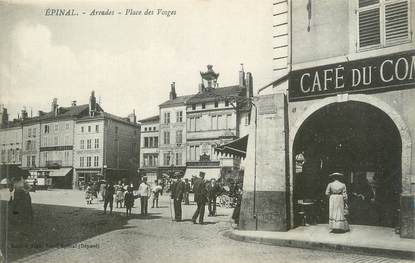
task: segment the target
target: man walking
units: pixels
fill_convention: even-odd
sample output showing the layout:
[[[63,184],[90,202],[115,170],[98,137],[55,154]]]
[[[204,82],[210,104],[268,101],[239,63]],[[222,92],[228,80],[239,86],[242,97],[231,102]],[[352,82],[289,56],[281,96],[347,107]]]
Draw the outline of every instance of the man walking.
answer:
[[[187,178],[186,177],[184,184],[184,203],[185,205],[189,205],[189,197],[190,187],[191,189],[190,184]]]
[[[179,176],[177,180],[172,186],[172,191],[171,196],[174,202],[174,209],[175,219],[178,223],[179,222],[182,220],[182,210],[181,203],[183,199],[183,197],[185,186],[184,182],[182,181],[180,177]]]
[[[151,190],[149,185],[147,183],[147,178],[145,177],[143,177],[143,181],[142,182],[139,186],[138,193],[140,197],[141,205],[141,215],[147,215],[148,213],[148,200],[151,194]]]
[[[205,173],[200,171],[199,178],[195,180],[194,187],[195,201],[197,204],[197,208],[192,218],[193,223],[196,224],[196,221],[199,216],[199,223],[203,225],[205,206],[207,197],[206,188],[204,180]]]
[[[220,188],[215,179],[213,177],[207,186],[208,202],[209,217],[210,216],[215,216],[216,214],[216,199],[219,194],[221,189]]]
[[[106,214],[106,212],[108,204],[109,204],[110,208],[110,214],[112,214],[113,206],[113,201],[114,197],[115,189],[112,183],[112,182],[108,183],[107,183],[104,189],[105,189],[104,192],[104,214]]]
[[[152,204],[152,208],[156,207],[157,209],[158,207],[158,202],[159,196],[162,190],[162,188],[159,184],[157,179],[155,182],[155,186],[156,187],[152,188],[153,197]]]

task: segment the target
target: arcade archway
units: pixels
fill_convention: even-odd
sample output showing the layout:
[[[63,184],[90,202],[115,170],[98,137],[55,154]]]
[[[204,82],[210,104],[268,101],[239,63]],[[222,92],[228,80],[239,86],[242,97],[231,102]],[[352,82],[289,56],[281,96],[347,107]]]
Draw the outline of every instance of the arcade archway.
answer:
[[[350,214],[349,219],[351,224],[358,224],[394,227],[398,222],[399,199],[402,183],[402,143],[399,131],[389,116],[379,109],[363,102],[350,101],[330,104],[318,110],[312,114],[302,123],[295,137],[293,144],[294,171],[293,182],[293,193],[294,225],[300,225],[302,216],[299,212],[304,210],[304,204],[312,204],[312,209],[308,212],[315,223],[327,223],[327,199],[324,195],[325,188],[329,180],[328,174],[335,171],[340,171],[345,174],[344,181],[348,189]]]

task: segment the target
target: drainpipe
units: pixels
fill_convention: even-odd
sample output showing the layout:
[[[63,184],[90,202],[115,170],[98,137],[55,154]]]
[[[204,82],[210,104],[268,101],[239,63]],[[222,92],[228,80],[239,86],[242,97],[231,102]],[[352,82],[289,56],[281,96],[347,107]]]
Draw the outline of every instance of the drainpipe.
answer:
[[[256,179],[257,171],[256,173],[257,165],[257,112],[257,107],[251,100],[251,105],[254,106],[255,110],[255,124],[254,143],[254,187],[253,206],[253,213],[255,221],[255,230],[258,230],[258,222],[256,206]]]

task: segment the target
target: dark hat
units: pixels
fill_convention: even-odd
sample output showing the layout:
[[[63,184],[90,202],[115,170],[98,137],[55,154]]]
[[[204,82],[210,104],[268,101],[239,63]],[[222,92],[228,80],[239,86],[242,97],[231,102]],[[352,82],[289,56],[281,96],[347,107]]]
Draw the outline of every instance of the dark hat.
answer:
[[[200,171],[199,174],[199,176],[204,177],[205,177],[205,172]]]

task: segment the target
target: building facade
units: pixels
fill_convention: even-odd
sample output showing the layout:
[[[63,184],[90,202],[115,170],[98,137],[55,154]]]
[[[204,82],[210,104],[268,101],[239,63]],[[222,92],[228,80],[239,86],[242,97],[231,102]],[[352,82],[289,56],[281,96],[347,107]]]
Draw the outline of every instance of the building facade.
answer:
[[[287,75],[279,76],[272,87],[267,88],[256,100],[259,114],[251,116],[257,120],[257,127],[252,126],[249,135],[257,139],[248,141],[249,174],[244,179],[244,191],[240,224],[242,229],[274,230],[284,231],[301,225],[301,218],[305,203],[312,205],[319,223],[327,223],[327,204],[324,194],[325,187],[329,181],[328,175],[333,172],[342,172],[349,196],[350,224],[354,224],[395,228],[402,237],[415,238],[414,227],[415,223],[413,206],[415,190],[414,183],[414,144],[415,124],[413,116],[415,93],[415,43],[411,32],[415,25],[411,18],[415,13],[413,2],[405,0],[387,1],[320,1],[298,1],[279,2],[274,5],[286,10],[287,40]],[[372,197],[363,202],[356,199],[359,194],[367,194]],[[255,148],[256,152],[249,151]]]
[[[160,177],[159,168],[158,170],[159,162],[159,139],[160,129],[159,131],[160,123],[160,117],[157,115],[138,121],[141,125],[141,133],[140,156],[140,177],[146,176],[149,183],[152,184]]]
[[[9,121],[8,116],[7,110],[2,104],[0,107],[1,126],[0,131],[0,163],[4,165],[16,165],[20,166],[22,162],[22,124],[21,120],[17,120]]]
[[[244,71],[240,71],[239,84],[232,86],[220,88],[216,85],[219,74],[214,72],[210,64],[206,72],[201,73],[202,82],[199,86],[199,92],[186,101],[187,127],[187,166],[185,178],[190,178],[198,175],[200,171],[205,172],[205,179],[218,178],[235,170],[239,170],[240,164],[240,160],[231,156],[220,155],[216,154],[214,150],[216,146],[224,144],[238,138],[241,134],[241,123],[246,123],[247,114],[243,114],[244,106],[252,96],[252,76],[248,72],[246,77]]]
[[[171,90],[169,96],[169,100],[159,105],[160,114],[159,153],[159,169],[162,176],[168,176],[183,175],[186,169],[186,101],[192,96],[177,96],[175,84],[174,81],[171,85]]]

